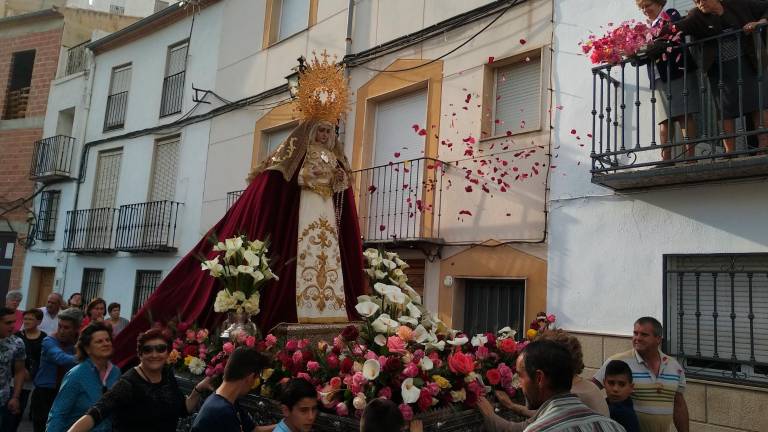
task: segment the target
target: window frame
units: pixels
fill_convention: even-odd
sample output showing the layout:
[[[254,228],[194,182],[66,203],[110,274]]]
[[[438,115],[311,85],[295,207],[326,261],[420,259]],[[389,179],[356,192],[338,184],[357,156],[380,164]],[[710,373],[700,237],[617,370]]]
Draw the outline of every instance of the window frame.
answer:
[[[166,59],[163,77],[163,85],[161,95],[161,101],[159,113],[159,117],[162,118],[181,113],[183,110],[183,100],[187,68],[188,68],[189,48],[189,40],[188,38],[168,46],[166,52]],[[185,47],[185,54],[182,70],[173,74],[169,74],[171,65],[171,55],[174,51],[182,48]],[[167,83],[169,80],[178,75],[182,76],[180,86],[177,90],[178,93],[174,93],[174,89],[168,90]],[[167,103],[170,100],[178,102],[178,108],[167,109]]]
[[[80,292],[82,292],[83,304],[87,304],[96,298],[103,298],[103,289],[105,282],[105,270],[102,268],[93,268],[87,267],[83,269]],[[96,284],[96,295],[91,298],[86,294],[91,294],[90,287],[85,284],[93,281],[88,281],[87,275],[92,274],[100,274],[99,280]]]
[[[132,306],[131,315],[135,316],[144,305],[150,296],[154,293],[161,282],[162,282],[163,274],[162,270],[156,270],[138,269],[135,271],[134,288],[132,297]],[[154,276],[157,278],[155,286],[152,289],[146,296],[141,304],[138,304],[140,298],[139,296],[141,288],[146,288],[146,286],[139,284],[144,281],[139,277],[143,274]]]
[[[103,132],[109,132],[124,129],[127,117],[132,77],[132,63],[125,63],[111,68],[109,86],[107,90],[107,99],[105,105],[105,110]],[[108,123],[112,97],[125,93],[125,99],[121,122],[111,125]],[[116,73],[124,71],[125,70],[130,70],[130,75],[128,80],[127,89],[124,91],[113,93],[113,88]]]
[[[547,70],[549,66],[545,54],[546,45],[498,60],[484,65],[483,78],[482,114],[490,112],[491,116],[482,116],[481,124],[483,133],[480,142],[541,131],[544,129],[545,119],[543,113],[543,108],[545,100],[545,79]],[[527,124],[525,128],[512,127],[506,129],[512,134],[502,133],[495,133],[497,86],[497,74],[500,69],[526,62],[526,58],[539,59],[539,98],[537,122],[535,126]]]
[[[729,270],[721,267],[715,271],[711,268],[703,268],[698,271],[684,269],[684,273],[697,273],[708,275],[712,273],[725,274],[716,279],[724,281],[717,286],[722,288],[724,294],[730,294],[730,279],[726,276],[731,272],[738,274],[764,274],[768,280],[768,253],[715,253],[711,254],[663,254],[662,292],[663,314],[662,324],[664,331],[661,350],[677,359],[689,377],[706,381],[720,382],[757,387],[768,387],[768,378],[756,381],[755,376],[765,376],[767,372],[757,372],[755,366],[768,372],[768,362],[753,361],[749,359],[736,359],[731,346],[721,348],[721,356],[713,357],[690,355],[678,353],[680,332],[679,324],[673,322],[679,319],[679,309],[673,310],[671,296],[676,287],[670,284],[670,275],[679,271],[670,269],[671,260],[682,258],[707,258],[711,259],[726,258],[763,258],[767,260],[766,268],[758,270],[736,270],[734,266]],[[723,327],[717,333],[732,334],[731,314],[731,300],[719,300],[716,309],[718,313],[717,323]],[[711,336],[703,344],[714,343],[721,338]],[[684,316],[697,314],[683,307]],[[697,338],[702,339],[703,330],[697,329]],[[753,334],[752,347],[757,351],[755,340],[757,336]],[[708,314],[702,313],[700,306],[696,311],[705,318]],[[766,306],[762,314],[768,314],[768,306]],[[768,358],[768,348],[762,356]],[[758,315],[758,311],[753,311],[754,315]],[[704,296],[699,293],[699,299]],[[673,295],[679,295],[678,291]]]
[[[47,190],[42,192],[35,227],[35,239],[42,241],[55,241],[56,227],[58,221],[58,214],[61,196],[61,190]],[[41,229],[45,226],[45,230]]]
[[[307,26],[298,31],[279,39],[279,31],[282,8],[282,0],[267,0],[265,11],[265,19],[262,48],[264,49],[289,39],[309,29],[317,23],[318,5],[318,0],[307,0],[310,2],[309,9]]]

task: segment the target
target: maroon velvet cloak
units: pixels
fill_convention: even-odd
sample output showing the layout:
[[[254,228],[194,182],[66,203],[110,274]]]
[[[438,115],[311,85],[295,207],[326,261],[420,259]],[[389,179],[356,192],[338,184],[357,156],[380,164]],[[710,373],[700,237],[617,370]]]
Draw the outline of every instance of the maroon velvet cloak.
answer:
[[[298,231],[300,189],[297,182],[298,169],[290,182],[286,182],[281,172],[267,169],[255,178],[232,207],[198,244],[174,267],[127,326],[115,339],[114,362],[123,367],[135,358],[137,336],[151,327],[150,319],[164,323],[177,316],[185,323],[193,323],[212,330],[225,319],[224,314],[213,312],[213,304],[220,285],[200,268],[200,257],[212,258],[216,255],[209,237],[213,234],[219,241],[244,233],[248,239],[270,240],[269,252],[272,269],[280,280],[268,282],[261,290],[260,311],[255,320],[264,334],[281,322],[297,323],[296,298],[296,255]],[[350,320],[359,319],[354,307],[358,296],[363,294],[365,284],[363,269],[362,245],[352,187],[345,191],[339,237],[347,315]]]

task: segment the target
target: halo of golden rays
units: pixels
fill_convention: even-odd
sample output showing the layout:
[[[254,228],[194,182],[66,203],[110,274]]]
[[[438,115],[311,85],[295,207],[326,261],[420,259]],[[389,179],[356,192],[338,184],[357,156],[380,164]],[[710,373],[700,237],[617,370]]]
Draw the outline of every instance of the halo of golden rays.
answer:
[[[300,74],[299,86],[296,100],[297,110],[302,118],[306,120],[324,120],[335,124],[338,120],[348,109],[348,103],[349,93],[347,80],[344,76],[344,65],[336,62],[335,57],[329,62],[330,55],[324,49],[320,60],[313,51],[313,59],[308,62],[308,66]]]

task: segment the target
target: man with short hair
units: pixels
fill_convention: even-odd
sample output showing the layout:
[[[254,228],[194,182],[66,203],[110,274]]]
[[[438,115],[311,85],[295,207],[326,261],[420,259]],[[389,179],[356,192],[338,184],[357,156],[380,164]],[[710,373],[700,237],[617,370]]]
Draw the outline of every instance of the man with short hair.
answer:
[[[77,364],[77,359],[75,355],[75,344],[82,319],[82,312],[73,308],[57,313],[58,327],[55,333],[43,338],[39,369],[34,379],[35,388],[32,393],[30,407],[33,420],[33,426],[34,432],[45,432],[47,419],[62,380],[67,371]]]
[[[21,329],[23,322],[23,311],[19,309],[20,304],[23,299],[23,296],[19,290],[13,290],[7,292],[6,297],[6,301],[5,306],[13,310],[16,318],[13,330],[13,334],[17,332]]]
[[[275,428],[274,432],[311,432],[318,413],[317,391],[313,385],[304,379],[298,378],[293,378],[286,386],[280,394],[281,407],[284,418]]]
[[[58,315],[63,304],[63,297],[58,293],[51,293],[48,297],[46,306],[39,309],[43,312],[43,319],[39,327],[39,329],[50,335],[56,332],[58,328]]]
[[[267,362],[266,358],[255,350],[244,347],[239,347],[233,351],[228,360],[224,372],[223,381],[214,394],[208,397],[203,404],[192,425],[191,432],[206,432],[210,431],[221,432],[261,432],[274,430],[274,425],[268,426],[256,426],[249,413],[239,405],[238,399],[248,394]]]
[[[26,354],[23,341],[12,333],[16,319],[14,310],[7,307],[0,307],[0,430],[6,430],[12,422],[12,415],[20,414],[20,397],[25,376],[24,370]]]
[[[570,390],[574,376],[571,356],[565,347],[555,342],[547,340],[540,340],[528,344],[517,357],[516,366],[522,390],[526,398],[529,409],[538,410],[524,432],[552,432],[556,431],[571,432],[590,430],[598,430],[608,432],[624,432],[624,428],[616,422],[593,411],[581,402]]]
[[[689,418],[687,406],[683,393],[686,385],[684,370],[677,361],[660,350],[663,332],[662,324],[653,317],[641,317],[634,324],[632,343],[633,349],[610,357],[593,377],[593,381],[601,388],[607,364],[612,360],[621,360],[627,363],[632,371],[634,390],[632,396],[634,408],[638,418],[641,432],[666,432],[673,422],[678,432],[689,432]]]

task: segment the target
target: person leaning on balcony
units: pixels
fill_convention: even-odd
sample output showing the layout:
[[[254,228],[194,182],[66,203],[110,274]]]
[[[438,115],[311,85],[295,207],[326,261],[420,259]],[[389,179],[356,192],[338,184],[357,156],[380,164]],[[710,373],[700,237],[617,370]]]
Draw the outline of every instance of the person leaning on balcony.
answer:
[[[735,132],[735,120],[741,113],[751,115],[755,128],[759,125],[768,126],[768,83],[763,84],[759,92],[758,75],[765,72],[768,60],[765,42],[758,53],[752,34],[759,25],[768,23],[768,2],[757,0],[695,0],[696,8],[691,10],[685,18],[675,23],[675,29],[683,35],[689,35],[696,39],[715,37],[727,32],[742,30],[740,57],[738,41],[735,35],[712,40],[704,43],[700,67],[706,71],[719,110],[723,118],[723,133],[730,134]],[[726,152],[735,151],[735,138],[724,138]],[[758,134],[759,148],[768,148],[768,134]],[[741,79],[743,83],[740,91],[738,83]],[[720,82],[725,86],[718,92]],[[760,103],[760,93],[762,93],[762,107]],[[757,70],[760,64],[763,70]]]
[[[76,309],[68,309],[58,313],[58,328],[55,333],[44,338],[42,344],[42,348],[39,368],[34,379],[34,387],[30,403],[34,432],[45,432],[49,413],[56,397],[61,382],[65,373],[77,364],[74,345],[78,337],[78,332],[82,318],[82,312]]]
[[[621,360],[628,364],[632,372],[634,387],[632,399],[642,432],[667,432],[672,422],[678,432],[689,432],[689,418],[687,405],[683,394],[686,384],[684,370],[674,358],[663,353],[660,349],[663,331],[661,323],[653,317],[641,317],[634,324],[632,343],[633,349],[610,357],[593,377],[592,381],[601,388],[605,377],[605,371],[608,363],[613,360]]]
[[[677,48],[648,66],[649,79],[654,82],[654,87],[659,96],[655,105],[656,119],[659,125],[659,131],[660,141],[664,144],[670,144],[669,138],[670,130],[674,136],[674,124],[678,122],[685,138],[695,138],[697,134],[696,123],[692,115],[699,112],[699,86],[694,62],[687,52],[683,53],[688,57],[684,59],[681,51]],[[674,23],[683,18],[675,8],[663,9],[668,0],[635,0],[636,4],[647,18],[653,28],[659,28],[669,22]],[[668,161],[672,159],[672,147],[662,147],[661,154],[663,160]],[[691,158],[695,156],[695,147],[688,144],[685,148],[685,158]]]

